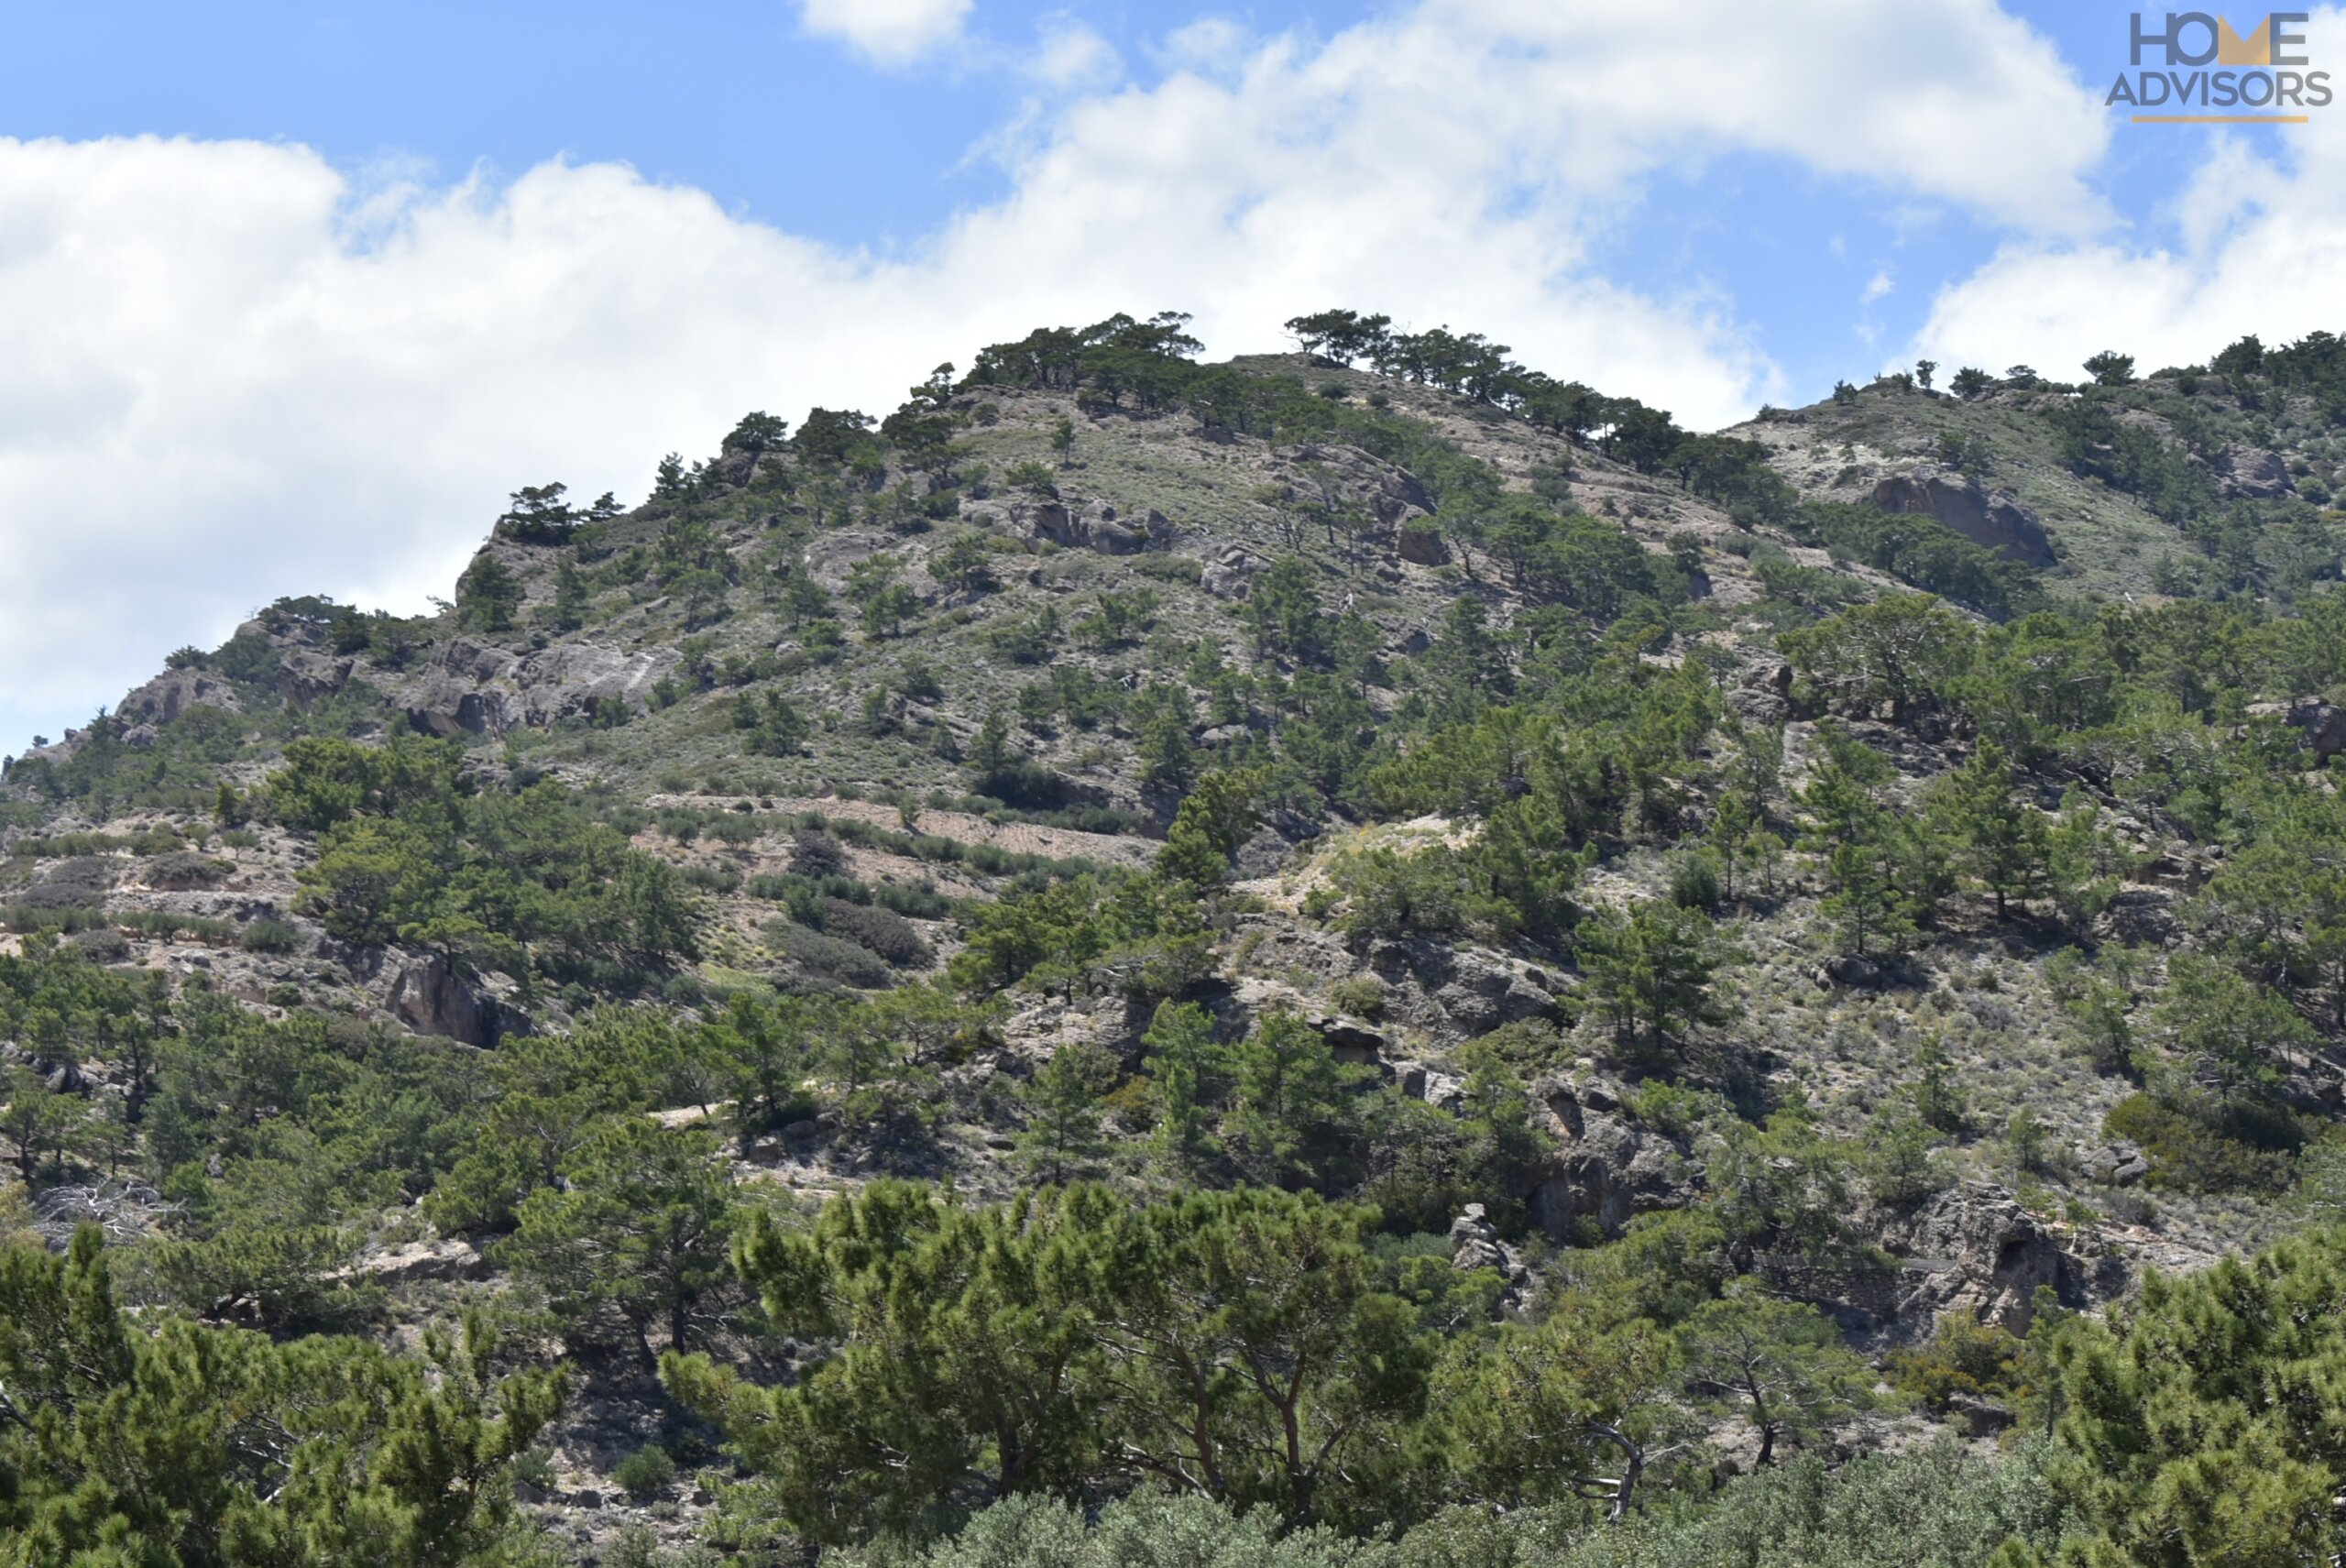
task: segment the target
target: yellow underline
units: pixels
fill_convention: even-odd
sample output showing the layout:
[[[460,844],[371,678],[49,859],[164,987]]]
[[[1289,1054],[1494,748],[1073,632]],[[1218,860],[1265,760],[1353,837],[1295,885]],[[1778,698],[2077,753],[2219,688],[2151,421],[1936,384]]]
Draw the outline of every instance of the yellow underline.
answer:
[[[2133,124],[2303,124],[2309,123],[2310,115],[2137,115],[2131,117]]]

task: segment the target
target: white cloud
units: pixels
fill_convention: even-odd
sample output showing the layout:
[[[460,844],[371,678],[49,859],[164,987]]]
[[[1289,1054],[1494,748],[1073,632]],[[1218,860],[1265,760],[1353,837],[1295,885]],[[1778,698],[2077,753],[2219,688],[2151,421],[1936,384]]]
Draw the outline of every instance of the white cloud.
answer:
[[[1834,0],[1758,7],[1720,0],[1653,19],[1513,0],[1424,0],[1316,43],[1192,27],[1171,46],[1157,83],[1080,91],[1014,140],[1007,196],[957,216],[899,258],[848,254],[729,214],[704,192],[656,186],[617,166],[543,165],[508,186],[432,190],[388,174],[355,187],[301,147],[136,140],[0,143],[0,317],[12,323],[0,391],[0,735],[78,717],[153,671],[170,645],[217,640],[258,601],[306,590],[410,608],[443,591],[510,488],[550,479],[639,497],[661,452],[707,453],[741,411],[761,406],[795,420],[811,401],[885,411],[929,365],[1040,323],[1184,307],[1215,355],[1281,347],[1280,320],[1338,302],[1494,334],[1530,364],[1659,402],[1695,426],[1723,423],[1784,389],[1720,296],[1676,278],[1603,277],[1587,255],[1646,173],[1750,148],[1913,197],[2063,232],[2094,204],[2081,186],[2099,134],[2050,48],[1979,0],[1909,0],[1896,27]],[[806,18],[888,60],[957,31],[968,6],[812,3]]]
[[[2271,345],[2316,331],[2346,329],[2346,122],[2324,122],[2297,141],[2285,162],[2266,161],[2236,146],[2218,150],[2176,203],[2181,243],[2164,247],[2132,246],[2115,239],[2079,247],[2014,243],[1976,273],[1939,291],[1915,347],[1945,362],[1994,368],[2024,359],[2049,376],[2077,378],[2084,357],[2109,347],[2134,355],[2142,369],[2204,361],[2238,337],[2253,333]]]
[[[874,62],[891,67],[906,65],[958,39],[972,9],[972,0],[802,0],[802,23],[809,33],[839,39]]]
[[[1860,303],[1869,305],[1892,293],[1895,286],[1892,277],[1886,269],[1880,269],[1873,274],[1861,292]]]
[[[1122,74],[1123,63],[1113,46],[1094,29],[1070,17],[1053,17],[1043,26],[1038,46],[1026,65],[1028,73],[1048,87],[1062,90],[1111,84]]]
[[[2109,347],[2134,355],[2142,370],[2202,361],[2244,334],[2254,333],[2269,345],[2346,326],[2346,102],[2311,115],[2311,124],[2275,129],[2269,158],[2240,136],[2185,126],[2128,126],[2120,134],[2143,138],[2210,137],[2194,171],[2159,216],[2172,224],[2177,243],[2158,246],[2116,234],[2088,243],[2012,242],[1976,273],[1941,290],[1914,346],[1944,362],[1997,368],[2024,359],[2056,378],[2078,377],[2084,357]],[[2346,36],[2346,10],[2317,11],[2305,29],[2316,43]]]

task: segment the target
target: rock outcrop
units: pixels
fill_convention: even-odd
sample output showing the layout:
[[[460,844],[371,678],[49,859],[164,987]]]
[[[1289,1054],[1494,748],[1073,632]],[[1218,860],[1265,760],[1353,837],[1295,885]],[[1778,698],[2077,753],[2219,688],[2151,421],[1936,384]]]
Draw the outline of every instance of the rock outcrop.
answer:
[[[2290,705],[2286,715],[2286,721],[2303,732],[2306,744],[2324,762],[2346,751],[2346,709],[2318,698],[2306,698]]]
[[[392,970],[384,997],[385,1007],[403,1025],[417,1034],[452,1038],[482,1048],[493,1047],[518,1022],[498,1000],[458,975],[445,959],[433,955],[408,959]]]
[[[1300,496],[1358,509],[1385,529],[1395,530],[1414,518],[1429,516],[1437,509],[1434,498],[1410,471],[1349,445],[1316,443],[1274,448],[1269,471]]]
[[[2039,1287],[2049,1287],[2066,1299],[2080,1294],[2084,1271],[2009,1193],[1991,1185],[1966,1184],[1943,1191],[1913,1211],[1891,1218],[1881,1227],[1880,1245],[1903,1263],[1895,1316],[1902,1331],[1925,1333],[1946,1313],[1957,1312],[2017,1334],[2027,1332]]]
[[[1485,1269],[1498,1273],[1507,1283],[1499,1303],[1502,1309],[1517,1304],[1533,1285],[1533,1276],[1516,1248],[1506,1243],[1486,1217],[1486,1207],[1480,1203],[1467,1203],[1449,1229],[1447,1239],[1453,1250],[1453,1266],[1461,1272]]]
[[[350,679],[354,666],[353,659],[338,658],[312,650],[290,650],[281,658],[277,675],[280,693],[287,703],[297,709],[305,709],[317,701],[341,691]]]
[[[1474,948],[1450,946],[1420,938],[1380,941],[1366,955],[1369,969],[1389,983],[1412,980],[1457,1031],[1471,1038],[1507,1023],[1559,1016],[1559,1009],[1548,973],[1537,967]]]
[[[1033,537],[1068,548],[1088,549],[1107,555],[1130,555],[1169,542],[1177,532],[1163,513],[1152,509],[1135,518],[1120,518],[1114,506],[1095,499],[1074,509],[1061,501],[1036,502],[1026,514]]]
[[[1208,593],[1219,598],[1236,600],[1244,599],[1249,592],[1252,576],[1265,569],[1264,565],[1241,549],[1233,547],[1225,551],[1215,560],[1205,566],[1200,574],[1200,586]]]
[[[629,653],[591,642],[571,642],[523,658],[463,637],[447,643],[407,690],[404,704],[411,726],[421,732],[447,738],[462,734],[496,735],[517,726],[544,726],[587,718],[604,702],[619,701],[638,713],[648,707],[652,686],[682,662],[674,649],[659,648]]]
[[[2293,486],[2286,464],[2277,453],[2233,442],[2223,447],[2208,464],[2216,479],[2224,499],[2273,499],[2292,493]]]
[[[2006,492],[1990,493],[1975,478],[1947,470],[1924,469],[1880,480],[1870,494],[1871,505],[1889,512],[1929,516],[1982,547],[1998,550],[2012,560],[2037,566],[2052,566],[2057,558],[2041,521]]]
[[[159,725],[169,724],[194,707],[213,707],[230,712],[241,711],[241,704],[231,684],[215,674],[195,668],[182,668],[166,672],[124,696],[115,715],[127,723]]]
[[[1552,1076],[1533,1085],[1534,1099],[1547,1110],[1546,1126],[1559,1146],[1527,1201],[1531,1218],[1551,1240],[1569,1240],[1592,1223],[1607,1236],[1617,1236],[1636,1214],[1686,1205],[1694,1195],[1686,1150],[1674,1141],[1648,1130],[1618,1113],[1618,1100],[1605,1087]]]
[[[1450,552],[1441,533],[1437,531],[1403,525],[1393,529],[1392,550],[1404,561],[1421,565],[1440,565],[1451,560]]]

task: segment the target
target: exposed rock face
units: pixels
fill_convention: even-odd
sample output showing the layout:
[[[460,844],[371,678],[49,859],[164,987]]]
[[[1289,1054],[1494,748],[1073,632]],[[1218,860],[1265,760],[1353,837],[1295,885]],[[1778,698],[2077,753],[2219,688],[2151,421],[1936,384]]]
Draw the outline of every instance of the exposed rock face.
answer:
[[[682,663],[674,651],[664,648],[631,653],[582,641],[555,648],[524,661],[514,672],[523,722],[541,725],[579,717],[605,699],[619,699],[638,709],[647,705],[652,685]]]
[[[2286,465],[2276,453],[2236,443],[2228,444],[2209,463],[2224,499],[2271,499],[2292,493],[2293,487]]]
[[[459,977],[444,959],[436,956],[408,959],[392,973],[384,1004],[402,1024],[418,1034],[447,1037],[484,1048],[494,1047],[509,1027],[504,1009],[494,998],[482,995]]]
[[[1468,1036],[1478,1036],[1510,1022],[1556,1016],[1558,1009],[1545,971],[1473,948],[1454,948],[1419,938],[1378,942],[1367,954],[1368,967],[1390,983],[1402,977],[1414,980],[1452,1025]]]
[[[2128,886],[2114,894],[2095,927],[2099,937],[2135,946],[2165,947],[2180,936],[2184,927],[2175,910],[2178,896],[2173,888],[2152,886]]]
[[[312,650],[291,650],[283,654],[278,674],[279,690],[288,704],[298,709],[306,708],[322,698],[341,691],[349,680],[354,666],[352,659],[333,657]]]
[[[353,1268],[337,1272],[345,1277],[355,1277],[385,1286],[411,1283],[470,1281],[487,1278],[490,1272],[488,1257],[477,1247],[462,1240],[448,1238],[433,1241],[418,1241],[366,1256]]]
[[[203,671],[191,668],[169,671],[126,694],[116,710],[116,716],[129,723],[159,725],[170,723],[192,707],[206,705],[232,712],[240,711],[240,703],[229,682]]]
[[[1745,719],[1770,727],[1781,722],[1790,715],[1789,695],[1793,685],[1793,671],[1789,664],[1779,663],[1753,663],[1743,670],[1737,686],[1727,694],[1727,703]]]
[[[2346,751],[2346,709],[2317,698],[2306,698],[2292,704],[2286,716],[2288,722],[2305,733],[2306,742],[2322,761],[2326,761]]]
[[[2132,1186],[2149,1174],[2149,1162],[2135,1145],[2121,1142],[2107,1146],[2080,1145],[2076,1151],[2079,1171],[2093,1180],[2117,1186]]]
[[[1385,1067],[1384,1053],[1387,1042],[1383,1034],[1373,1027],[1354,1020],[1333,1014],[1313,1014],[1307,1021],[1321,1034],[1336,1059],[1349,1064]]]
[[[408,695],[407,713],[411,725],[420,732],[446,738],[462,733],[499,733],[508,727],[505,693],[486,690],[487,684],[507,674],[519,661],[513,655],[466,638],[454,638],[435,653]]]
[[[1413,473],[1353,446],[1332,444],[1308,444],[1274,449],[1271,471],[1303,495],[1328,494],[1340,504],[1361,508],[1385,528],[1396,528],[1413,518],[1431,515],[1436,502]]]
[[[1393,549],[1404,560],[1420,565],[1439,565],[1450,561],[1450,553],[1441,534],[1433,530],[1402,526],[1393,532]]]
[[[1499,1273],[1508,1285],[1501,1301],[1502,1308],[1518,1302],[1532,1283],[1532,1275],[1516,1249],[1504,1242],[1487,1219],[1485,1206],[1479,1202],[1466,1205],[1450,1228],[1447,1239],[1453,1247],[1453,1266],[1461,1271],[1489,1269]]]
[[[1045,539],[1067,548],[1086,548],[1105,555],[1125,555],[1142,553],[1152,543],[1168,543],[1177,532],[1161,512],[1152,509],[1137,518],[1120,519],[1113,505],[1094,499],[1075,510],[1058,501],[1036,503],[1026,517],[1035,538]]]
[[[1951,471],[1926,469],[1882,479],[1869,496],[1872,505],[1889,512],[1928,515],[1982,547],[1999,550],[2012,559],[2036,566],[2051,566],[2057,560],[2042,523],[2007,493],[1990,494],[1977,479]]]
[[[411,725],[421,732],[444,737],[465,733],[495,735],[517,725],[546,725],[584,717],[600,701],[616,699],[640,710],[648,704],[651,687],[681,663],[674,649],[662,648],[630,653],[590,642],[569,643],[524,658],[460,637],[441,651],[409,689],[405,702]]]
[[[1672,1141],[1642,1129],[1617,1114],[1617,1102],[1603,1089],[1556,1076],[1533,1085],[1534,1097],[1548,1109],[1547,1124],[1560,1146],[1528,1202],[1532,1218],[1552,1240],[1567,1240],[1585,1220],[1593,1220],[1609,1235],[1618,1235],[1635,1214],[1685,1205],[1694,1196],[1685,1164],[1685,1151]]]
[[[1902,1326],[1926,1332],[1946,1312],[1960,1312],[2017,1334],[2026,1332],[2033,1315],[2034,1290],[2043,1286],[2074,1297],[2084,1272],[2009,1194],[1995,1187],[1967,1184],[1940,1193],[1910,1213],[1896,1217],[1883,1228],[1881,1245],[1907,1261],[1895,1315]]]

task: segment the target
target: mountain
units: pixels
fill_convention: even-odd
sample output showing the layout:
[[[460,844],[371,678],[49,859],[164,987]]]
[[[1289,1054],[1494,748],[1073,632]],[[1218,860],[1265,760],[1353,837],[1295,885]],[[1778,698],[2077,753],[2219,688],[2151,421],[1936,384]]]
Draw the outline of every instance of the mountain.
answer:
[[[1636,1550],[1707,1563],[1797,1484],[1858,1511],[1885,1492],[1926,1497],[1953,1562],[2090,1541],[2143,1562],[2182,1467],[2296,1465],[2239,1541],[2327,1541],[2291,1499],[2345,1480],[2319,1432],[2157,1346],[2163,1323],[2264,1322],[2229,1257],[2261,1248],[2258,1290],[2330,1289],[2328,1242],[2293,1238],[2346,1191],[2346,821],[2326,765],[2345,746],[2346,599],[2332,488],[2346,454],[2346,366],[2328,335],[2149,374],[2099,356],[2085,384],[1925,366],[1716,434],[1516,364],[1488,340],[1332,311],[1292,323],[1307,352],[1201,365],[1178,314],[1042,331],[931,375],[891,414],[747,415],[705,461],[666,460],[641,507],[526,486],[432,617],[286,598],[6,770],[0,817],[6,1255],[0,1328],[0,1516],[61,1561],[124,1531],[196,1561],[340,1561],[378,1535],[402,1562],[775,1555],[967,1528],[1020,1563],[1158,1532],[1332,1530],[1327,1552],[1496,1563]],[[2239,1439],[2168,1454],[2158,1399],[2242,1410]],[[109,1391],[173,1388],[141,1421],[194,1458],[142,1451]],[[2328,1329],[2286,1350],[2295,1376],[2336,1361]],[[1996,1458],[1992,1436],[2097,1414]],[[1468,1541],[1493,1504],[1542,1523]]]

